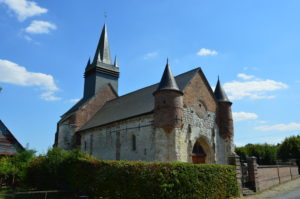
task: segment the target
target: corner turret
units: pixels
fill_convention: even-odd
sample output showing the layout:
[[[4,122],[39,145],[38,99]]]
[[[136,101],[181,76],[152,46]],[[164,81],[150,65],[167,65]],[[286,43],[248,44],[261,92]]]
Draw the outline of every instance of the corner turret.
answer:
[[[170,132],[174,128],[182,128],[183,108],[183,94],[178,87],[170,68],[169,64],[167,59],[167,63],[162,77],[157,89],[153,94],[155,99],[154,116],[154,124],[156,128],[163,128],[166,132]]]
[[[216,87],[214,92],[215,98],[216,98],[218,103],[217,116],[217,123],[219,127],[220,131],[220,135],[224,138],[232,138],[234,134],[233,121],[231,106],[232,104],[227,96],[225,91],[222,86],[218,76],[218,79]]]

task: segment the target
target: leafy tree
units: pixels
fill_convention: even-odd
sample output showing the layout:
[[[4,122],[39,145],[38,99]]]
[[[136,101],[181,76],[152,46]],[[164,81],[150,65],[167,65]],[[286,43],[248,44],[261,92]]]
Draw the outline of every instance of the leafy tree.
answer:
[[[279,158],[285,161],[289,159],[296,159],[298,165],[300,165],[300,137],[298,136],[292,136],[287,138],[286,138],[280,146],[278,152],[278,154]]]
[[[0,159],[0,184],[5,184],[8,186],[15,187],[16,185],[21,183],[25,178],[27,171],[28,166],[30,161],[31,161],[34,156],[35,152],[34,150],[24,150],[24,151],[17,153],[13,156],[5,156],[1,158]]]
[[[240,156],[242,161],[246,161],[247,157],[255,156],[257,159],[258,164],[265,165],[269,165],[276,164],[277,156],[278,145],[262,144],[248,144],[243,147],[236,147],[236,153]]]

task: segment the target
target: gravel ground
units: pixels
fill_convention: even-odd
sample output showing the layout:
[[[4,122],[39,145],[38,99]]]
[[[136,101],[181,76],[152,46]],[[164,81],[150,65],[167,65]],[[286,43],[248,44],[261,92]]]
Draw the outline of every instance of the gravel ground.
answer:
[[[299,178],[292,180],[276,186],[274,187],[258,193],[254,195],[245,197],[241,197],[244,199],[260,199],[271,198],[275,198],[275,197],[280,195],[286,192],[290,192],[296,190],[296,189],[300,189],[300,178]]]

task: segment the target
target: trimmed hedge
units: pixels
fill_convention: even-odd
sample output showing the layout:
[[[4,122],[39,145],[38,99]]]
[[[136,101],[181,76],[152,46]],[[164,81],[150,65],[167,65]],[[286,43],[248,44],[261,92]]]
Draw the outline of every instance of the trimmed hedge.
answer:
[[[148,199],[175,199],[198,199],[202,198],[209,199],[217,199],[228,198],[238,196],[238,187],[236,179],[235,170],[234,166],[216,165],[197,165],[186,163],[154,163],[123,161],[104,161],[77,154],[66,157],[61,161],[54,160],[55,164],[50,164],[50,159],[46,156],[40,156],[33,160],[29,166],[28,179],[32,186],[39,189],[63,189],[86,194],[92,197],[102,197],[112,199],[141,199],[139,198]]]

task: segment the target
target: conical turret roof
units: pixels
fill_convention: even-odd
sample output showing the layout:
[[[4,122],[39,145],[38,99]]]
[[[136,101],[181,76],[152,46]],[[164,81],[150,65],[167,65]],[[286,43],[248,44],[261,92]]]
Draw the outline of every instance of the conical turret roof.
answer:
[[[106,24],[104,24],[100,38],[98,44],[94,58],[93,63],[94,64],[98,63],[97,62],[97,61],[100,62],[107,64],[112,64],[110,53],[110,49],[109,47],[107,31]]]
[[[217,100],[217,101],[222,102],[230,102],[229,98],[227,96],[225,91],[222,86],[220,82],[219,77],[218,78],[217,84],[215,89],[214,94]]]
[[[167,90],[173,90],[180,91],[176,82],[176,80],[175,80],[169,65],[168,61],[167,59],[167,63],[162,77],[158,87],[156,91]]]

